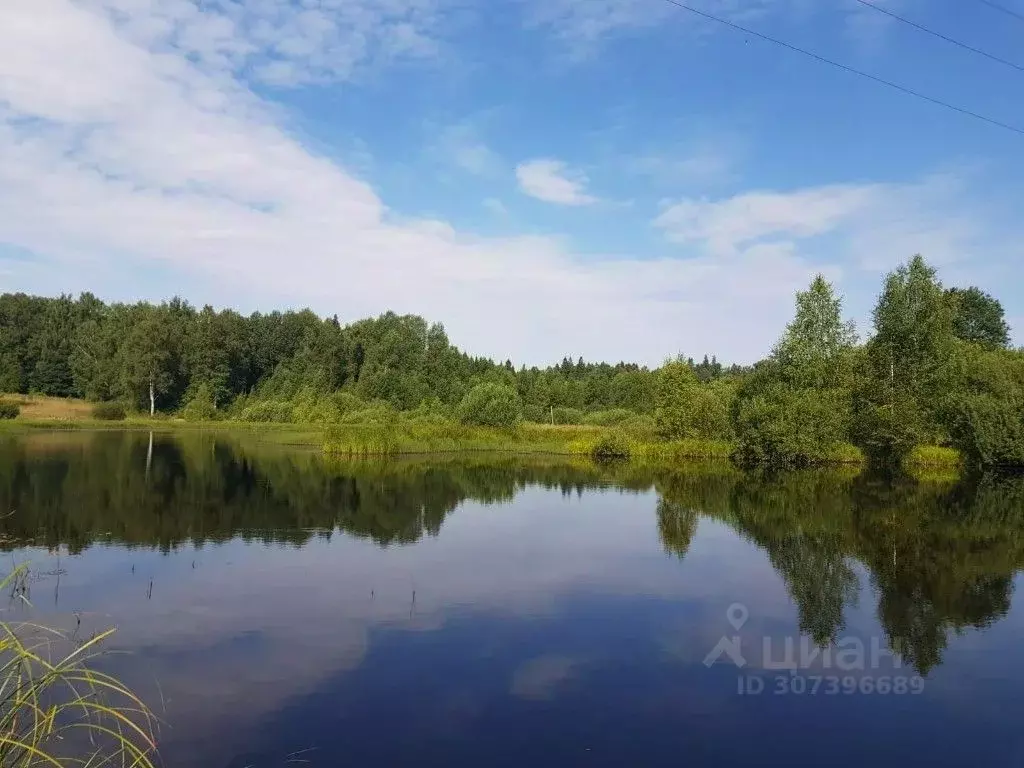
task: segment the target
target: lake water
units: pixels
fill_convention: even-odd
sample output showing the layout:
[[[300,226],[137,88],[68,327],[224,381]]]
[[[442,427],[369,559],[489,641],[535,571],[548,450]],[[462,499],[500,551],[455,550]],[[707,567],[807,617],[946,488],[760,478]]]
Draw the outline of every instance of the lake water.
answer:
[[[1024,765],[1024,612],[1013,598],[1024,556],[1024,479],[1010,478],[892,485],[838,473],[805,473],[776,478],[744,476],[725,466],[699,466],[672,472],[505,457],[350,463],[325,460],[314,451],[215,440],[118,433],[39,433],[0,441],[0,529],[10,563],[32,562],[31,607],[12,600],[6,615],[29,616],[88,633],[116,625],[106,665],[138,689],[162,717],[161,754],[167,766],[403,766],[705,766]]]

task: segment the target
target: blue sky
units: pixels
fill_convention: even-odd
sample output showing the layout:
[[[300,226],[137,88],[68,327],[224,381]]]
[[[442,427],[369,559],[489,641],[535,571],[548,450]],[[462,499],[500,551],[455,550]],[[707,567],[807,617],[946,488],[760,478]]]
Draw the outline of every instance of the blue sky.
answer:
[[[90,290],[107,299],[158,299],[171,295],[247,310],[307,306],[348,321],[394,308],[444,322],[453,341],[473,352],[532,364],[568,356],[656,363],[677,351],[747,362],[765,354],[792,312],[792,294],[820,270],[836,282],[862,332],[884,273],[917,251],[938,266],[947,284],[977,284],[1001,298],[1012,325],[1024,327],[1019,205],[1024,136],[981,123],[701,19],[660,0],[8,0],[0,12],[0,288],[50,294]],[[1000,121],[1024,127],[1024,74],[920,33],[852,0],[697,0],[699,8]],[[876,0],[894,12],[1006,59],[1023,61],[1024,22],[975,0]],[[1003,1],[1024,13],[1022,0]]]

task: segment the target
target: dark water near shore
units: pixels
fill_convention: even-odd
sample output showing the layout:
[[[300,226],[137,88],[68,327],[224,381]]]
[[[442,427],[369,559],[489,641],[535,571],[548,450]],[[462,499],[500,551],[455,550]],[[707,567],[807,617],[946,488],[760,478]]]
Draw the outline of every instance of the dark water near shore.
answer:
[[[775,478],[744,476],[725,466],[698,466],[676,471],[570,464],[506,457],[338,463],[310,451],[218,441],[116,433],[50,433],[0,438],[0,531],[9,563],[32,561],[31,608],[12,600],[6,615],[29,616],[71,627],[80,615],[83,634],[116,625],[110,648],[130,652],[104,660],[160,711],[162,758],[167,766],[397,766],[444,766],[1024,765],[1024,612],[1014,594],[1024,557],[1024,479],[990,477],[952,482],[890,484],[828,471]]]

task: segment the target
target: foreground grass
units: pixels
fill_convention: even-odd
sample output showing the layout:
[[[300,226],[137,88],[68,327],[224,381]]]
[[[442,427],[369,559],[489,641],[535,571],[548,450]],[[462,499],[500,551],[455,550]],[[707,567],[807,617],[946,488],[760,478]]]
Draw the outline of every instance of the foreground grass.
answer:
[[[100,646],[114,631],[109,630],[81,643],[55,630],[31,623],[3,621],[0,625],[0,766],[99,766],[108,764],[152,768],[156,747],[153,716],[144,703],[115,678],[95,670],[89,663],[97,654]],[[0,591],[9,590],[13,599],[24,599],[27,570],[23,565],[0,582]]]

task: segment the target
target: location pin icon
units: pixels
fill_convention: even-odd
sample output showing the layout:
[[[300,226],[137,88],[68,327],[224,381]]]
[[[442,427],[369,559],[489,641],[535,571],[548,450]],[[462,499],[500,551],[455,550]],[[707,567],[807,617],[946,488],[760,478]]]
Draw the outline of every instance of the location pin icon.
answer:
[[[749,616],[749,611],[743,604],[735,603],[728,607],[726,614],[727,619],[731,626],[737,631],[745,624]]]

